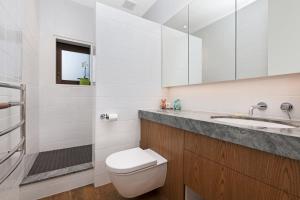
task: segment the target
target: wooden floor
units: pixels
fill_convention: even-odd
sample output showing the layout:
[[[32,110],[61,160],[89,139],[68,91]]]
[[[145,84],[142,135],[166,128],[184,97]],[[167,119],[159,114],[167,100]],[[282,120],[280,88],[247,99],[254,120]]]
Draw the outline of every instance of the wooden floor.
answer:
[[[126,198],[121,197],[117,192],[113,185],[109,184],[107,185],[96,188],[95,189],[93,185],[84,186],[86,187],[79,188],[59,194],[44,198],[41,200],[125,200]],[[163,198],[159,197],[159,192],[156,190],[149,193],[139,197],[131,199],[134,200],[163,200]]]

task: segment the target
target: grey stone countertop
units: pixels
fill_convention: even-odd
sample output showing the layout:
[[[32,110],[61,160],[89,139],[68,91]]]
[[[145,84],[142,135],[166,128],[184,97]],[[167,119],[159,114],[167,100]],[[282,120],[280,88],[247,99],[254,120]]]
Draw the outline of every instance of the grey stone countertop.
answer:
[[[207,136],[251,148],[296,160],[300,160],[300,121],[281,121],[279,122],[293,124],[296,128],[288,129],[268,128],[247,126],[220,122],[210,117],[213,116],[232,116],[223,114],[204,112],[181,111],[165,110],[156,110],[139,110],[139,118],[144,119],[166,125],[176,128]],[[270,119],[262,119],[265,121],[275,121]]]

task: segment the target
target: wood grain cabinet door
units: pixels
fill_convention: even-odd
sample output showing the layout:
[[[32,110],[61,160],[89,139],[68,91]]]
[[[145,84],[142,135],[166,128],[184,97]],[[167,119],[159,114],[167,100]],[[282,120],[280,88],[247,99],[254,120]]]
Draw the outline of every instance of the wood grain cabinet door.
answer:
[[[189,151],[184,151],[184,183],[193,190],[197,193],[205,200],[300,200],[297,197],[286,193],[283,191],[262,183],[254,179],[239,173],[215,162],[199,156]]]
[[[300,200],[300,161],[292,160],[242,146],[204,136],[200,134],[192,133],[143,119],[141,121],[141,141],[140,146],[144,149],[150,148],[164,157],[168,160],[168,168],[166,182],[164,186],[159,190],[162,196],[170,200],[184,200],[184,184],[188,186],[197,193],[205,200]]]
[[[184,130],[174,128],[156,123],[145,120],[141,120],[141,148],[145,149],[150,148],[164,157],[168,160],[167,175],[165,185],[160,189],[161,195],[165,197],[169,200],[184,200],[184,195],[183,172],[183,161],[184,139]]]
[[[185,132],[185,149],[198,155],[199,156],[215,162],[221,165],[229,168],[239,173],[252,178],[266,184],[284,191],[290,194],[300,197],[300,162],[257,150],[211,138],[198,134]]]

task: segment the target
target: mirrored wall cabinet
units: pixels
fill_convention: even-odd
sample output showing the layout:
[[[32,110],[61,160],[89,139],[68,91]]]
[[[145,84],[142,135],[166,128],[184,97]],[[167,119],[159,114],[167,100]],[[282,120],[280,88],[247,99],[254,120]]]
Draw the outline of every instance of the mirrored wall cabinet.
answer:
[[[300,0],[193,0],[189,5],[184,8],[165,23],[162,27],[162,83],[163,87],[181,86],[208,83],[270,76],[296,73],[300,73]]]

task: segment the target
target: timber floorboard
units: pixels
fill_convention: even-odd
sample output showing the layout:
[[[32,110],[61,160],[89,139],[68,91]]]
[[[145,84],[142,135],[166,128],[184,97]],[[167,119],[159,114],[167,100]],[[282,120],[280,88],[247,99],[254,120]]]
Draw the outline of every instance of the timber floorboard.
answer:
[[[62,193],[54,195],[49,197],[43,198],[40,200],[126,200],[126,198],[121,197],[116,190],[112,184],[108,184],[100,187],[95,188],[93,185],[90,185]],[[131,199],[132,200],[166,200],[163,198],[161,198],[158,189],[153,191],[139,197]]]

